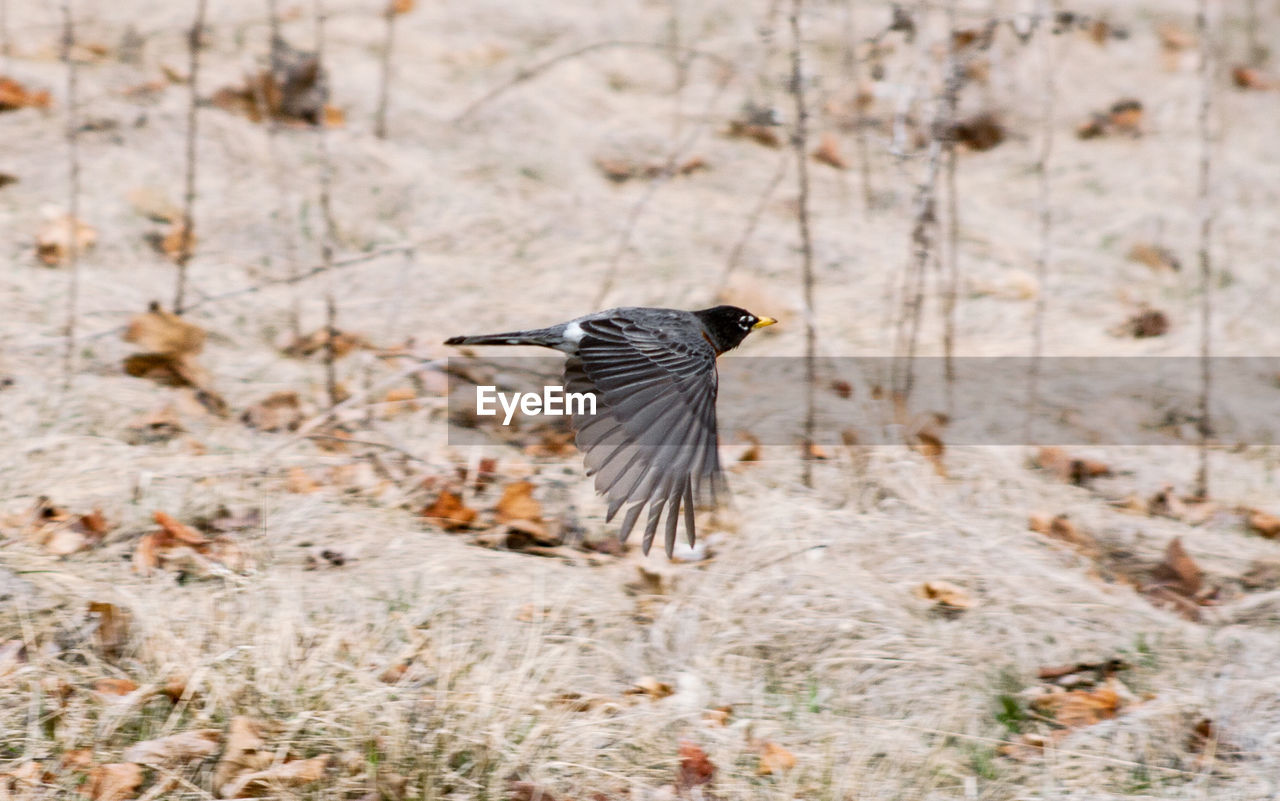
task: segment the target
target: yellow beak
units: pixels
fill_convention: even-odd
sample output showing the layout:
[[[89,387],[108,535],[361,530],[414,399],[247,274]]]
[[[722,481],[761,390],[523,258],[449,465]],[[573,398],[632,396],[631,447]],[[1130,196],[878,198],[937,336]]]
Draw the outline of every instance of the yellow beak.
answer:
[[[773,325],[777,323],[776,319],[769,317],[761,317],[752,327],[753,330]]]

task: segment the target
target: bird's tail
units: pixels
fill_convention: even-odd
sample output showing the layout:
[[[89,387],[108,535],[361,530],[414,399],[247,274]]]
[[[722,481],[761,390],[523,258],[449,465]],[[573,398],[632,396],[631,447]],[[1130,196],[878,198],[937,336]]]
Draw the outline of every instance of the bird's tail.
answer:
[[[444,344],[454,346],[487,345],[521,345],[554,346],[555,341],[545,329],[537,330],[467,336],[457,336],[447,339]]]

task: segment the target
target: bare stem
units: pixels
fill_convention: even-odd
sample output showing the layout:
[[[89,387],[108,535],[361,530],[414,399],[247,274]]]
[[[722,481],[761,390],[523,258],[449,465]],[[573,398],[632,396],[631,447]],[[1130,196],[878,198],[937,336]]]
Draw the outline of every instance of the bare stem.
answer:
[[[954,356],[956,332],[955,319],[959,285],[959,208],[957,192],[957,175],[958,159],[956,129],[958,114],[958,96],[963,83],[964,71],[959,56],[956,40],[957,18],[957,0],[950,0],[947,9],[948,67],[944,92],[943,137],[945,161],[944,181],[947,201],[947,229],[946,266],[942,297],[944,370],[948,411],[953,411],[955,375]]]
[[[174,313],[180,315],[184,312],[188,283],[189,263],[192,257],[194,204],[196,200],[198,95],[199,56],[206,9],[206,0],[197,0],[196,16],[189,34],[189,71],[188,82],[190,95],[187,122],[184,203],[178,255],[176,259],[178,273],[174,304]]]
[[[72,52],[75,42],[75,34],[71,0],[62,0],[63,25],[61,59],[66,69],[67,81],[67,110],[65,135],[68,151],[68,246],[67,255],[69,271],[66,317],[66,345],[64,355],[64,380],[66,386],[70,386],[75,369],[77,341],[77,325],[80,272],[79,260],[80,240],[79,200],[80,194],[80,166],[78,136],[78,71]]]
[[[332,162],[328,146],[327,121],[322,108],[316,125],[317,143],[319,154],[319,204],[324,230],[321,243],[322,265],[329,276],[325,293],[325,314],[326,340],[324,361],[326,390],[332,407],[341,401],[336,374],[336,339],[338,335],[335,281],[332,269],[336,236],[336,227],[331,207]],[[325,69],[325,14],[322,0],[315,0],[316,58],[320,69]]]
[[[720,282],[719,288],[721,292],[727,287],[731,277],[740,262],[746,247],[758,226],[761,218],[774,193],[785,177],[791,160],[790,154],[783,154],[776,169],[749,215],[744,229],[729,254]]]
[[[868,138],[861,100],[861,64],[857,50],[859,43],[856,34],[856,3],[852,0],[846,0],[845,9],[845,66],[854,89],[854,130],[864,207],[864,214],[870,214],[874,206],[874,194],[871,177],[870,152]]]
[[[806,400],[802,462],[802,478],[805,486],[812,486],[812,460],[814,441],[815,391],[816,383],[816,326],[814,316],[813,246],[810,219],[810,185],[807,159],[808,111],[805,94],[802,46],[801,19],[803,0],[792,0],[789,22],[791,35],[791,73],[790,90],[795,104],[795,123],[792,144],[797,166],[798,199],[797,204],[797,220],[801,243],[805,345]]]
[[[1201,498],[1209,497],[1210,476],[1209,471],[1209,448],[1212,429],[1210,406],[1212,392],[1211,349],[1212,295],[1212,271],[1211,252],[1214,215],[1211,199],[1212,159],[1212,144],[1210,121],[1213,85],[1213,50],[1209,17],[1208,0],[1197,0],[1196,21],[1200,52],[1199,76],[1200,90],[1197,123],[1200,146],[1197,195],[1199,208],[1199,231],[1198,258],[1200,269],[1200,342],[1201,388],[1198,411],[1200,442],[1195,495]]]
[[[1023,435],[1027,444],[1032,444],[1033,426],[1039,407],[1039,384],[1044,341],[1044,322],[1048,290],[1047,281],[1051,258],[1052,213],[1050,172],[1054,138],[1054,109],[1056,101],[1056,84],[1054,76],[1053,33],[1049,25],[1044,25],[1039,32],[1042,75],[1041,104],[1041,142],[1036,164],[1038,196],[1039,243],[1035,267],[1036,280],[1038,286],[1033,313],[1032,332],[1032,351],[1028,377],[1027,416]],[[1042,0],[1039,17],[1048,20],[1050,11],[1048,0]]]
[[[375,135],[381,139],[385,139],[387,135],[387,110],[389,99],[389,86],[391,78],[392,62],[392,55],[397,15],[394,2],[388,2],[385,12],[385,27],[384,42],[381,55],[381,71],[378,103],[375,115]]]

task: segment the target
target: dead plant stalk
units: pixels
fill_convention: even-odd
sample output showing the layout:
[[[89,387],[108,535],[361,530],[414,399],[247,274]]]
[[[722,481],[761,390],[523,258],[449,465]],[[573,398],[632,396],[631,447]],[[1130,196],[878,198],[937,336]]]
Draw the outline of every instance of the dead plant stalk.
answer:
[[[797,221],[800,237],[805,341],[806,402],[802,462],[802,480],[806,486],[812,486],[812,457],[814,446],[816,363],[816,327],[814,313],[813,245],[810,216],[810,185],[807,158],[808,111],[805,93],[803,64],[801,18],[804,0],[793,0],[789,17],[791,37],[791,78],[789,88],[793,98],[796,116],[792,142],[797,168]]]
[[[80,167],[77,112],[78,106],[78,71],[72,52],[75,42],[74,19],[70,0],[62,2],[63,25],[61,59],[66,69],[67,85],[67,108],[65,133],[68,157],[68,243],[67,256],[69,271],[65,330],[66,340],[64,355],[64,383],[70,386],[75,366],[79,286],[79,225]],[[8,45],[6,32],[6,52]]]
[[[188,287],[189,262],[192,256],[194,207],[197,197],[196,183],[198,160],[197,152],[198,114],[199,105],[198,88],[199,57],[206,10],[206,0],[197,0],[195,19],[189,33],[188,43],[189,55],[189,102],[187,120],[184,189],[184,200],[178,253],[176,257],[178,272],[174,303],[174,313],[180,315],[184,312]]]

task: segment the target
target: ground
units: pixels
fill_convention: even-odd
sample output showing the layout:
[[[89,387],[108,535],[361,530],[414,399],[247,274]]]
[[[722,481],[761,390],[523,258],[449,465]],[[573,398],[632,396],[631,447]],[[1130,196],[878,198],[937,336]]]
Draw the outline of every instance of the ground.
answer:
[[[266,791],[286,797],[513,798],[673,797],[883,799],[1271,799],[1278,793],[1280,553],[1244,510],[1276,511],[1277,451],[1257,442],[1211,454],[1211,508],[1185,505],[1198,466],[1195,447],[1078,446],[1069,456],[1103,461],[1111,474],[1076,483],[1028,446],[920,448],[828,445],[806,488],[795,446],[770,440],[747,462],[740,431],[723,431],[734,508],[701,522],[706,547],[679,561],[606,547],[613,532],[573,450],[547,454],[532,434],[472,447],[450,425],[442,373],[403,374],[418,359],[443,359],[446,336],[550,324],[612,304],[699,307],[725,298],[782,321],[744,344],[742,356],[797,357],[805,351],[795,169],[789,152],[725,134],[746,103],[776,107],[790,125],[788,4],[719,2],[421,3],[396,19],[385,139],[373,133],[386,25],[376,4],[327,4],[326,67],[341,127],[266,126],[211,104],[201,105],[189,320],[209,333],[199,360],[228,411],[211,414],[193,391],[124,375],[124,326],[152,302],[171,306],[177,269],[146,237],[169,229],[138,212],[139,189],[182,206],[188,107],[186,38],[195,3],[76,2],[81,122],[79,215],[98,235],[80,260],[73,373],[63,368],[70,268],[37,258],[37,231],[67,207],[66,81],[57,4],[6,2],[4,75],[52,95],[49,107],[0,112],[6,140],[0,170],[19,179],[0,189],[0,379],[0,657],[0,797],[50,797],[104,774],[85,764],[122,764],[135,743],[192,729],[216,730],[215,751],[145,770],[138,792],[154,797],[211,797],[236,717],[254,720],[272,760],[329,757],[313,782],[267,781]],[[1042,280],[1038,162],[1045,132],[1042,40],[1023,44],[1004,26],[960,96],[960,114],[996,113],[1008,137],[991,151],[959,153],[957,354],[1018,357],[1030,353],[1036,300],[1044,300],[1044,353],[1056,356],[1195,356],[1200,346],[1198,73],[1192,2],[1073,6],[1089,20],[1052,38],[1049,262]],[[847,41],[878,35],[892,18],[886,4],[806,3],[803,17],[811,150],[830,134],[849,169],[809,161],[819,356],[889,356],[926,151],[912,140],[936,108],[944,12],[936,8],[909,44],[900,30],[883,36],[880,74],[860,44],[857,81],[846,66]],[[1261,1],[1253,24],[1241,9],[1212,6],[1218,66],[1212,90],[1213,348],[1223,355],[1273,355],[1280,162],[1274,158],[1275,92],[1234,86],[1229,67],[1246,62],[1250,30],[1275,33],[1280,9]],[[242,85],[267,54],[267,3],[210,3],[199,94]],[[323,328],[325,294],[336,297],[337,327],[367,342],[336,363],[349,402],[339,416],[353,443],[310,437],[328,404],[322,359],[284,354],[294,336]],[[547,529],[589,542],[516,548],[494,511],[505,487],[528,479]],[[192,527],[212,519],[223,559],[175,548],[157,570],[137,555],[158,510]],[[1149,583],[1175,537],[1203,572],[1203,590],[1169,604]],[[1073,722],[1041,697],[1064,689],[1042,668],[1116,660],[1070,698],[1100,707]],[[246,426],[241,413],[275,392],[298,392],[304,430],[268,432]],[[697,156],[706,168],[667,179],[608,180],[598,161],[685,162]],[[1076,127],[1128,97],[1142,101],[1140,128],[1082,140]],[[96,508],[108,524],[102,541],[61,556],[49,538]],[[421,511],[453,489],[479,514],[471,529],[447,530]],[[329,165],[336,268],[290,284],[279,280],[325,263],[322,176]],[[701,52],[677,70],[670,47],[608,45],[516,79],[523,70],[597,42],[672,43]],[[283,34],[295,47],[314,47],[314,8],[285,2]],[[1168,315],[1167,334],[1135,339],[1117,327],[1145,306]],[[932,271],[919,352],[941,354],[937,293]],[[870,188],[864,184],[850,102],[863,90]],[[1136,243],[1166,248],[1182,269],[1154,268],[1127,257]],[[1035,514],[1067,516],[1082,540],[1028,530]],[[962,28],[1024,8],[961,2]],[[963,594],[948,606],[920,596],[943,581]],[[145,42],[138,61],[118,57],[129,26]],[[74,517],[31,522],[42,497]],[[709,784],[693,783],[699,748],[716,768]],[[48,773],[37,786],[14,779],[35,761]],[[1096,42],[1095,18],[1128,34]],[[1174,509],[1147,502],[1171,485]],[[102,678],[136,683],[115,696]],[[728,268],[758,205],[759,221]]]

